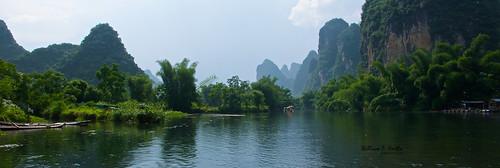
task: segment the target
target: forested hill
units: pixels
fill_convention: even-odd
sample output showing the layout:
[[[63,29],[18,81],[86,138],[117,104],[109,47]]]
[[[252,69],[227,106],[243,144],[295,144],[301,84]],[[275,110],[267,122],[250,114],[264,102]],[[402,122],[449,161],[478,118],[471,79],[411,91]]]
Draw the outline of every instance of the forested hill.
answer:
[[[131,75],[135,75],[139,73],[144,73],[136,64],[133,57],[127,52],[116,31],[107,23],[98,25],[91,29],[90,34],[82,41],[80,45],[76,45],[67,43],[49,45],[48,47],[35,49],[32,53],[27,51],[17,44],[4,22],[0,20],[0,58],[15,64],[18,71],[25,73],[31,73],[35,72],[40,73],[50,69],[62,72],[69,80],[76,79],[82,79],[92,84],[96,85],[98,81],[95,75],[99,68],[106,64],[110,66],[114,63],[118,64],[119,71],[128,73]]]
[[[23,54],[28,53],[23,47],[17,44],[6,24],[3,20],[0,20],[0,58],[6,60]]]
[[[379,61],[385,64],[399,59],[399,55],[406,55],[414,52],[417,48],[433,49],[436,41],[454,44],[460,44],[465,47],[470,45],[472,39],[480,34],[485,34],[491,37],[490,42],[485,49],[494,49],[500,47],[500,11],[500,0],[477,0],[473,1],[465,0],[458,0],[454,1],[442,0],[367,0],[361,9],[363,10],[361,23],[362,43],[361,52],[362,56],[361,67],[366,68],[376,61]]]
[[[119,70],[133,75],[143,72],[134,61],[134,58],[127,52],[116,31],[107,23],[105,24],[100,24],[91,29],[90,33],[82,42],[79,48],[72,58],[67,61],[59,70],[65,74],[70,79],[79,78],[87,81],[96,85],[97,81],[95,74],[104,63],[111,67],[112,62],[119,65]]]

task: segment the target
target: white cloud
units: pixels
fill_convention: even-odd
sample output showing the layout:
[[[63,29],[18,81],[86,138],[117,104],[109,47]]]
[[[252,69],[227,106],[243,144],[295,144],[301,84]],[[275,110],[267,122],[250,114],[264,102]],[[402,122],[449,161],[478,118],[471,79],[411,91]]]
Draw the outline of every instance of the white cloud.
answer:
[[[334,18],[342,18],[348,22],[359,22],[360,20],[361,7],[365,0],[299,0],[295,6],[291,10],[291,12],[288,18],[293,25],[300,27],[318,27],[323,25],[327,21]]]

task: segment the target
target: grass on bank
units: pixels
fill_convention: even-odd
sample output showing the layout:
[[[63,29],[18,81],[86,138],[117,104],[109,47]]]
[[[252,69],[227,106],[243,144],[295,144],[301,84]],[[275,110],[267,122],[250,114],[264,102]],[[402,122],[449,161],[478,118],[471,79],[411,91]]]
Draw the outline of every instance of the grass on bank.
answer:
[[[67,105],[63,102],[54,103],[50,109],[41,113],[43,116],[54,121],[73,121],[98,120],[132,122],[149,123],[155,123],[163,121],[168,118],[182,117],[189,114],[177,111],[163,110],[166,109],[164,105],[160,103],[142,103],[135,101],[128,101],[116,104],[96,103],[90,102],[86,104],[82,104],[79,106]],[[11,102],[4,100],[0,109],[0,120],[5,120],[8,122],[28,122],[28,115],[20,108]],[[47,122],[47,120],[42,118],[30,115],[31,123],[38,122]],[[103,107],[104,104],[106,108],[97,108],[99,107]]]

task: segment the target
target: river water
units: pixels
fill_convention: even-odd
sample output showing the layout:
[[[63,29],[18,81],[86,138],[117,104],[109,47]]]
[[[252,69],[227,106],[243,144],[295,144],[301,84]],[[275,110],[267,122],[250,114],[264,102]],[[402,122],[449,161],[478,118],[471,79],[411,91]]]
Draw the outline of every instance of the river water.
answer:
[[[68,126],[60,129],[25,131],[9,131],[0,138],[0,167],[219,167],[436,167],[500,167],[500,114],[494,114],[448,114],[427,112],[411,113],[349,113],[303,112],[299,111],[294,113],[269,113],[234,115],[218,115],[214,114],[196,115],[178,119],[172,119],[162,124],[122,124],[110,122],[99,122],[91,123],[87,126]]]

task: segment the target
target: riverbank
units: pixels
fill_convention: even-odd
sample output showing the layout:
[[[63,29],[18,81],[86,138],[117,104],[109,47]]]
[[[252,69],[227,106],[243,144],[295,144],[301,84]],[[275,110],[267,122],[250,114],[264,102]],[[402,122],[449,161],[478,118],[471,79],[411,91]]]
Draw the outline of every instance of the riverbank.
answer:
[[[44,118],[38,117],[39,116],[28,115],[22,111],[19,107],[15,106],[6,110],[0,116],[6,122],[16,122],[27,123],[32,122],[41,123],[45,123],[49,121],[83,121],[87,120],[98,121],[96,120],[105,121],[132,122],[147,123],[155,123],[160,122],[168,118],[174,118],[188,115],[189,114],[179,111],[165,110],[165,106],[160,103],[142,103],[135,101],[127,101],[122,103],[112,104],[108,104],[100,102],[98,103],[92,103],[92,102],[78,106],[61,106],[57,108],[58,110],[47,111],[43,113]]]

